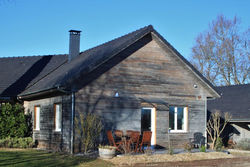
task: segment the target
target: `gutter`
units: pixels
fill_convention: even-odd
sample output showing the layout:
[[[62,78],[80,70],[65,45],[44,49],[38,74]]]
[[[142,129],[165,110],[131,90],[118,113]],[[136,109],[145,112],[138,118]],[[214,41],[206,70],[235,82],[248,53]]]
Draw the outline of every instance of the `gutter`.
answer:
[[[207,137],[207,98],[205,98],[205,135],[204,133],[205,139],[205,143],[206,141],[205,145],[207,146],[207,140],[208,142]]]
[[[236,120],[238,119],[234,119],[229,121],[231,123],[237,123],[241,122],[242,123],[246,122],[250,122],[250,119],[248,119],[244,120],[240,119]]]
[[[29,94],[23,95],[18,95],[17,98],[19,100],[23,100],[33,98],[39,96],[47,95],[53,93],[58,92],[56,91],[60,91],[59,87],[55,88],[53,88],[41,91],[35,92]]]

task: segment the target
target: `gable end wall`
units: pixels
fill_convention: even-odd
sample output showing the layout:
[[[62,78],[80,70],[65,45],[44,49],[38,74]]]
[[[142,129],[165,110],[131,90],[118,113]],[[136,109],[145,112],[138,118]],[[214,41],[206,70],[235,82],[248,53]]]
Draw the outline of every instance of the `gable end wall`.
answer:
[[[83,88],[76,92],[76,118],[79,113],[94,112],[98,113],[103,119],[105,129],[133,130],[140,130],[141,108],[145,106],[145,100],[147,105],[155,106],[157,114],[157,123],[156,127],[157,135],[157,144],[166,147],[168,139],[167,140],[169,114],[167,105],[163,105],[162,102],[170,105],[187,106],[189,110],[188,115],[189,120],[187,133],[171,133],[170,136],[176,146],[182,146],[183,143],[189,141],[197,132],[205,135],[205,109],[206,97],[211,95],[204,87],[200,80],[183,65],[173,52],[162,48],[150,35],[140,40],[151,41],[121,62],[113,67]],[[123,54],[123,52],[129,52],[134,49],[139,41],[122,52],[118,56]],[[116,92],[120,93],[118,98],[114,97]],[[195,83],[199,88],[192,87]],[[103,135],[104,141],[106,136],[104,131]],[[109,67],[109,62],[104,65]],[[76,86],[81,87],[81,85]]]

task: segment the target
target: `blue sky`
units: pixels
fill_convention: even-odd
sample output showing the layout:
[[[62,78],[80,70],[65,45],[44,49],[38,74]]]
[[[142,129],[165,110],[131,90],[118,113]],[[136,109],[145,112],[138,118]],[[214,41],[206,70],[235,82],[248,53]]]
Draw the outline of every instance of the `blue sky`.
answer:
[[[246,0],[188,0],[164,0],[160,1],[134,0],[128,0],[124,1],[118,0],[91,0],[87,1],[83,0],[0,0],[0,57],[26,56],[35,55],[60,54],[68,53],[68,45],[69,35],[68,30],[75,29],[82,31],[80,47],[82,51],[120,36],[150,24],[185,57],[188,59],[191,53],[191,49],[194,44],[196,36],[208,28],[208,24],[219,14],[223,14],[230,19],[236,15],[241,18],[242,31],[250,26],[250,1]]]

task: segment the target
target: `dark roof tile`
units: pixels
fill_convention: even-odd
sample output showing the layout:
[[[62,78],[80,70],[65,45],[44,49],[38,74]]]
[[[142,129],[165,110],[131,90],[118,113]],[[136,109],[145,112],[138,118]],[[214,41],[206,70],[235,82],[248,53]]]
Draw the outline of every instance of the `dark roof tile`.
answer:
[[[250,84],[245,84],[241,85],[237,85],[227,86],[216,87],[217,91],[218,91],[222,97],[214,100],[208,100],[207,106],[208,110],[208,111],[212,112],[219,111],[223,113],[228,112],[232,115],[232,120],[250,120]]]
[[[25,89],[31,86],[37,82],[42,78],[44,77],[64,63],[66,60],[66,55],[50,55],[46,56],[34,56],[20,57],[16,57],[0,58],[0,93],[0,97],[15,97]]]

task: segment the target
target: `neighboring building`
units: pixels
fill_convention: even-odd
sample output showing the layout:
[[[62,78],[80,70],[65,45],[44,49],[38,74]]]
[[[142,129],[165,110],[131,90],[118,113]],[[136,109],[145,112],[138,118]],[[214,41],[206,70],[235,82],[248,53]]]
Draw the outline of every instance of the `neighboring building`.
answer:
[[[79,113],[93,112],[101,116],[104,124],[104,132],[109,129],[113,130],[117,129],[122,130],[151,130],[153,133],[151,144],[166,147],[168,144],[168,132],[170,128],[169,136],[176,146],[181,146],[197,133],[206,137],[207,99],[220,97],[209,81],[208,81],[156,31],[155,31],[151,25],[138,30],[83,52],[79,53],[79,47],[80,31],[70,31],[70,53],[66,61],[66,55],[44,56],[45,57],[4,58],[0,59],[0,63],[3,60],[17,59],[21,62],[27,59],[39,59],[32,61],[25,66],[25,71],[18,70],[19,74],[14,74],[15,80],[6,84],[6,88],[1,90],[2,93],[11,88],[16,88],[26,76],[31,76],[20,89],[14,91],[13,96],[18,94],[18,100],[23,101],[26,109],[33,113],[34,127],[33,138],[38,141],[38,146],[40,147],[73,152],[78,152],[79,145],[78,136],[75,136],[74,129],[77,128],[74,124],[74,119],[79,117]],[[36,65],[46,60],[40,68],[36,69]],[[12,73],[1,68],[4,72],[0,73]],[[11,68],[12,65],[7,63],[6,67]],[[106,139],[105,133],[103,133],[103,139]],[[8,78],[8,74],[4,75]],[[4,97],[8,97],[6,93]]]
[[[226,129],[224,136],[227,139],[232,140],[237,143],[238,142],[243,139],[249,139],[250,137],[250,84],[245,84],[241,85],[237,85],[227,86],[216,87],[217,92],[219,92],[221,96],[222,97],[214,100],[209,100],[208,103],[208,112],[213,112],[217,111],[221,112],[222,116],[225,112],[231,113],[232,118],[229,125]]]

